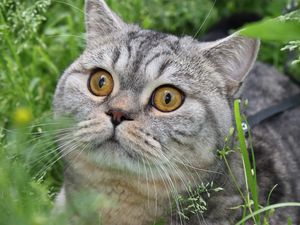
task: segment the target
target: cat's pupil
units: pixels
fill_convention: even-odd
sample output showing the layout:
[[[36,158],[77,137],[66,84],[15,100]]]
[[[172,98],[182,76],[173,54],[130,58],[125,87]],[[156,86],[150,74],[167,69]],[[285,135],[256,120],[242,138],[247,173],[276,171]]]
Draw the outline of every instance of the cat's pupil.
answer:
[[[170,103],[172,99],[172,95],[169,93],[168,92],[165,96],[165,103],[168,104]]]
[[[99,83],[99,87],[101,88],[105,85],[106,81],[106,79],[103,75],[101,78],[100,76]]]

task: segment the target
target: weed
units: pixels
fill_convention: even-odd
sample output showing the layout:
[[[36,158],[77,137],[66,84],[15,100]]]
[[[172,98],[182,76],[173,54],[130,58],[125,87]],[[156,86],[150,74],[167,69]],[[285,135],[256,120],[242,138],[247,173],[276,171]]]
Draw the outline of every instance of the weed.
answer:
[[[219,187],[214,187],[214,185],[213,180],[212,182],[204,184],[204,183],[199,184],[197,187],[191,187],[191,185],[188,186],[188,188],[186,196],[180,195],[177,196],[177,199],[178,205],[182,206],[177,211],[180,217],[185,220],[188,220],[190,215],[193,214],[202,214],[206,212],[207,210],[208,204],[207,206],[207,201],[211,196],[214,193],[219,192],[223,190],[223,188]]]
[[[62,217],[53,222],[50,218],[54,196],[62,183],[62,172],[61,163],[58,159],[58,153],[54,151],[56,147],[52,137],[56,134],[56,129],[48,125],[52,122],[51,104],[53,95],[58,77],[71,62],[78,56],[84,47],[84,17],[82,0],[0,0],[0,130],[0,224],[8,225],[13,224],[31,225],[36,224],[41,225],[66,224],[66,219]],[[265,8],[265,1],[255,0],[245,0],[242,5],[240,0],[218,0],[212,9],[214,0],[173,1],[141,0],[129,0],[125,1],[107,0],[110,6],[122,16],[128,22],[138,22],[144,27],[179,34],[189,34],[193,36],[200,28],[199,37],[217,20],[234,12],[253,11],[271,17],[279,16],[286,0],[271,1]],[[280,44],[265,41],[260,58],[280,68],[284,67],[284,53],[280,51]],[[208,197],[206,192],[213,193],[215,188],[201,184],[198,193],[191,193],[197,196],[185,202],[193,212],[205,212],[204,196]],[[225,160],[231,149],[229,148],[220,153]],[[286,47],[287,50],[295,48],[293,42]],[[252,210],[251,218],[256,217],[256,211]],[[252,203],[249,199],[247,205],[248,209]],[[300,69],[295,69],[295,73],[299,73]]]

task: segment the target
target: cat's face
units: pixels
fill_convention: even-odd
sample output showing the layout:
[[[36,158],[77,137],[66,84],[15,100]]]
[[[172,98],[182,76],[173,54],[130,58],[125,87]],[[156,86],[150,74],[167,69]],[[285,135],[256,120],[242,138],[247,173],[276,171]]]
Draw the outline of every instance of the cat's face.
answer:
[[[188,37],[181,38],[148,30],[143,30],[136,26],[125,24],[121,19],[111,12],[103,1],[99,0],[86,1],[87,46],[84,52],[68,69],[63,75],[58,84],[54,100],[54,112],[57,117],[67,115],[75,118],[76,128],[72,133],[72,137],[81,147],[74,150],[87,155],[91,161],[104,165],[126,168],[133,172],[148,167],[160,171],[159,175],[166,176],[171,176],[208,170],[214,167],[216,149],[220,147],[231,125],[231,113],[229,101],[251,67],[255,59],[258,46],[256,41],[235,35],[220,41],[209,43],[200,43]]]

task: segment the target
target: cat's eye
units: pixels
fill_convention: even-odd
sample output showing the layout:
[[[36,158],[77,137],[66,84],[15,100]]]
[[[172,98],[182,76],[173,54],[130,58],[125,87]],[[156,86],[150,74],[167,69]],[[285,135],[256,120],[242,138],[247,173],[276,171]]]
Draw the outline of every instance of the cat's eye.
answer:
[[[88,81],[88,87],[92,94],[96,95],[97,96],[108,96],[113,91],[114,83],[113,79],[110,73],[102,69],[101,69],[94,71],[90,76],[90,77]]]
[[[182,91],[172,86],[163,86],[159,87],[153,92],[151,102],[154,107],[159,110],[163,112],[169,112],[173,111],[177,109],[183,104],[184,98]]]

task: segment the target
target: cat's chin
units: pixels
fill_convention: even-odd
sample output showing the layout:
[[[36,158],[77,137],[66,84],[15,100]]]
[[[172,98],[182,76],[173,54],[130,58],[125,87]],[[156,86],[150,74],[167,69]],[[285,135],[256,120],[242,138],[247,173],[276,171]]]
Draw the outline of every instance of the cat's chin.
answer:
[[[112,136],[100,144],[96,145],[88,155],[90,156],[89,159],[98,165],[117,168],[130,170],[133,172],[137,172],[138,170],[138,163],[140,159],[139,159],[137,155],[133,153],[130,149],[126,149],[114,136]]]

